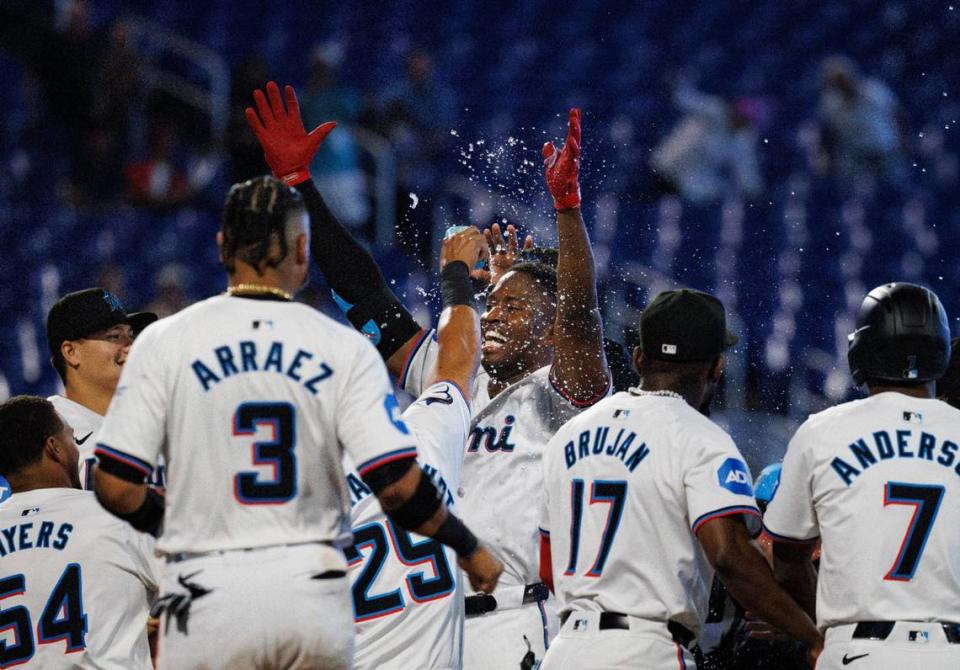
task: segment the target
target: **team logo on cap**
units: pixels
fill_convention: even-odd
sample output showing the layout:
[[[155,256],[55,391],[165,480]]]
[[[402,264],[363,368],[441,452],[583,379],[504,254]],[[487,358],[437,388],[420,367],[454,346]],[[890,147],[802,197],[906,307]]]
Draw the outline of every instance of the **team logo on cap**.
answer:
[[[108,291],[104,289],[103,294],[103,298],[110,307],[112,311],[123,311],[123,308],[118,298]]]
[[[668,355],[677,355],[677,345],[673,344],[661,344],[661,353]]]
[[[718,471],[718,478],[720,486],[735,494],[753,496],[753,492],[748,471],[745,464],[741,461],[732,457],[725,460]]]
[[[0,503],[5,502],[12,494],[12,489],[9,484],[7,480],[2,476],[0,476]]]

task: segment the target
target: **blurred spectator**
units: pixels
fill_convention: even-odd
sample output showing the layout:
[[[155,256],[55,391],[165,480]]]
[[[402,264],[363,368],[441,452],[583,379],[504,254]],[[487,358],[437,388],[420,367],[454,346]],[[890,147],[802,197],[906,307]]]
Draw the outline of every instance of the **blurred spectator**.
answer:
[[[225,142],[230,162],[229,177],[231,183],[241,182],[258,175],[269,172],[263,157],[263,153],[248,125],[245,116],[245,109],[253,104],[252,93],[256,88],[264,88],[269,78],[266,61],[261,56],[252,56],[239,63],[232,73],[230,95],[231,99],[228,124]]]
[[[150,135],[150,147],[147,157],[130,162],[125,169],[128,197],[135,204],[163,209],[183,204],[190,200],[193,194],[186,172],[179,164],[180,139],[176,125],[161,119],[154,122]]]
[[[132,136],[140,132],[140,121],[139,117],[141,89],[141,68],[140,57],[128,44],[128,27],[123,21],[116,21],[111,26],[94,68],[93,76],[96,83],[91,92],[93,96],[91,114],[95,122],[103,126],[107,126],[115,133],[124,149],[136,145]]]
[[[397,195],[398,211],[409,222],[399,229],[400,239],[421,258],[429,254],[433,224],[430,199],[440,188],[440,176],[443,172],[445,153],[454,119],[452,93],[435,82],[432,57],[426,51],[413,51],[407,58],[405,79],[390,88],[381,96],[378,108],[378,130],[390,140],[397,158]],[[412,206],[412,202],[420,203],[420,207]]]
[[[69,198],[75,205],[85,208],[93,208],[113,205],[118,201],[122,192],[122,181],[120,177],[123,171],[122,143],[115,128],[106,125],[102,125],[86,131],[79,150],[73,162]]]
[[[156,296],[146,310],[155,313],[161,318],[171,315],[188,306],[192,302],[188,295],[187,287],[190,281],[190,273],[188,269],[179,263],[171,263],[166,265],[157,272],[154,278],[155,292]]]
[[[763,181],[759,171],[757,153],[758,127],[764,124],[769,111],[765,103],[757,99],[741,98],[732,101],[700,92],[687,82],[681,81],[674,89],[673,102],[685,115],[674,129],[654,150],[651,163],[658,180],[658,190],[663,193],[677,193],[688,202],[701,205],[719,201],[735,193],[748,198],[758,196],[763,191]]]
[[[366,223],[370,215],[370,205],[366,187],[366,177],[361,168],[360,153],[352,128],[359,120],[362,109],[361,97],[356,90],[338,82],[339,66],[342,56],[342,47],[336,43],[317,48],[312,60],[301,106],[305,124],[309,130],[326,121],[335,120],[340,125],[325,141],[315,156],[311,169],[314,181],[332,210],[345,225],[355,229]]]
[[[825,60],[822,67],[822,85],[818,112],[820,152],[815,167],[821,172],[829,170],[844,180],[863,175],[872,175],[897,181],[904,176],[904,120],[899,104],[891,90],[881,81],[861,75],[855,63],[844,56],[834,56]]]

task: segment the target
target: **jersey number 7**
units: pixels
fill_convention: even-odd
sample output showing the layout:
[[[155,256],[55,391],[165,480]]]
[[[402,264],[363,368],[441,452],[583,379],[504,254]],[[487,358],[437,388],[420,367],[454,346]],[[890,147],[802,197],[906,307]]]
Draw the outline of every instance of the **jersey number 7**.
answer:
[[[913,505],[915,509],[910,524],[901,544],[899,552],[895,562],[883,579],[890,581],[910,581],[914,577],[942,501],[945,489],[938,485],[924,485],[896,482],[889,482],[885,485],[884,496],[884,505]]]
[[[627,481],[617,481],[597,480],[592,483],[589,504],[605,503],[610,505],[598,552],[591,568],[584,574],[588,577],[599,577],[605,565],[620,523],[626,498]],[[580,479],[573,479],[571,483],[571,506],[570,553],[565,575],[574,575],[577,569],[583,512],[585,483]]]

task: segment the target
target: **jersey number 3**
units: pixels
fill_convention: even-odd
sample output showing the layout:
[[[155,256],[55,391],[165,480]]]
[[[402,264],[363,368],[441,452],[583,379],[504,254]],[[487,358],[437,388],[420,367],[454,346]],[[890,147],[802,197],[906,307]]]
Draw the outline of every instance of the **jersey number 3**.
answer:
[[[911,581],[915,574],[944,496],[944,487],[937,485],[923,485],[895,482],[889,482],[885,484],[884,497],[884,505],[914,505],[913,517],[901,544],[896,561],[885,576],[884,580],[901,581]]]
[[[242,471],[234,475],[234,496],[240,503],[249,505],[266,504],[280,504],[290,501],[297,493],[297,466],[294,450],[296,442],[295,408],[290,403],[241,403],[233,416],[233,436],[254,436],[261,425],[272,428],[272,438],[265,441],[255,441],[252,445],[252,461],[254,465],[272,467],[272,476],[266,479],[258,471]]]
[[[80,565],[71,562],[64,570],[58,582],[51,593],[37,623],[35,639],[30,612],[22,605],[0,609],[0,631],[14,630],[14,644],[0,640],[0,668],[12,667],[29,661],[34,655],[36,642],[47,644],[65,640],[66,645],[65,654],[81,651],[86,648],[87,617],[83,609]],[[27,586],[25,574],[15,574],[0,580],[0,607],[5,599],[24,594]]]

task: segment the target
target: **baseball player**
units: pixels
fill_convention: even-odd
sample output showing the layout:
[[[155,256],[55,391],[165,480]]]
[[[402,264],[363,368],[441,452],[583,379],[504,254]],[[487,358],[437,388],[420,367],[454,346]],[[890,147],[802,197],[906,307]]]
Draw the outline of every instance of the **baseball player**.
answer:
[[[355,666],[358,670],[380,668],[456,669],[462,666],[464,607],[463,591],[453,552],[436,541],[403,531],[391,523],[367,488],[355,485],[361,480],[349,461],[345,467],[351,496],[354,543],[348,550],[356,632]],[[469,399],[479,360],[479,319],[472,305],[474,294],[468,274],[487,249],[479,230],[471,228],[444,240],[441,256],[441,282],[444,304],[438,331],[439,352],[435,377],[422,395],[404,411],[402,418],[416,439],[420,463],[428,472],[449,506],[454,507],[462,468],[463,450],[470,424]]]
[[[53,395],[48,398],[58,412],[76,431],[74,436],[80,452],[80,480],[84,489],[92,490],[92,466],[97,462],[94,454],[96,436],[115,390],[130,347],[137,334],[158,318],[151,312],[126,313],[118,298],[105,289],[97,287],[67,294],[54,304],[47,316],[47,340],[53,366],[64,384],[64,395]],[[162,467],[158,469],[151,484],[163,486]]]
[[[464,668],[514,667],[523,661],[528,667],[543,655],[557,627],[548,588],[539,580],[537,513],[541,492],[541,456],[548,439],[566,420],[607,394],[611,383],[604,356],[592,253],[580,210],[579,168],[580,110],[571,110],[566,143],[559,153],[550,142],[543,149],[546,179],[558,213],[559,258],[556,270],[541,263],[512,263],[517,254],[516,235],[510,236],[509,245],[498,244],[490,265],[503,271],[491,277],[492,286],[481,321],[481,370],[471,392],[472,425],[463,467],[463,483],[457,492],[459,508],[470,524],[481,532],[506,567],[499,587],[494,594],[472,593],[466,600]],[[371,338],[404,389],[419,397],[436,373],[437,343],[432,331],[424,331],[390,291],[374,260],[331,215],[309,179],[307,164],[333,123],[325,123],[307,135],[303,127],[292,87],[285,87],[286,106],[278,87],[271,81],[264,92],[254,92],[257,109],[247,109],[247,116],[275,176],[302,189],[311,211],[314,256],[351,323]]]
[[[80,490],[77,447],[74,442],[74,430],[46,399],[20,395],[0,405],[0,435],[4,435],[0,458],[0,499],[9,498],[0,509],[0,648],[0,667],[7,668],[22,664],[43,669],[149,670],[152,666],[147,631],[148,605],[158,587],[160,567],[154,553],[154,538],[138,532],[101,508],[92,492]]]
[[[366,339],[291,298],[306,280],[309,263],[308,219],[299,193],[278,180],[264,177],[233,186],[227,199],[217,245],[228,276],[228,290],[152,325],[134,343],[99,438],[95,489],[103,505],[141,530],[155,530],[162,517],[164,528],[157,547],[167,560],[162,582],[163,620],[159,667],[181,670],[196,668],[348,668],[352,663],[353,627],[342,546],[349,544],[348,493],[341,464],[344,453],[351,458],[364,485],[376,496],[393,524],[434,538],[454,548],[476,589],[493,589],[502,567],[440,500],[436,487],[416,464],[416,443],[401,418],[382,363]],[[162,449],[170,474],[166,505],[144,482]]]
[[[814,659],[822,641],[810,618],[777,585],[765,559],[750,540],[748,527],[760,528],[749,472],[732,439],[704,415],[723,368],[723,351],[737,340],[727,332],[724,307],[714,297],[697,291],[683,290],[660,293],[642,313],[640,327],[641,346],[634,355],[642,386],[603,400],[562,427],[545,449],[541,571],[544,581],[553,583],[560,605],[562,628],[547,653],[541,668],[636,668],[694,668],[692,649],[706,617],[714,570],[732,594],[744,607],[777,619],[773,624],[809,643]]]
[[[774,541],[774,567],[779,579],[811,615],[815,608],[818,626],[825,631],[826,644],[818,666],[820,670],[846,667],[868,669],[960,668],[960,478],[960,411],[934,398],[934,382],[944,374],[952,351],[947,316],[937,296],[926,288],[904,282],[875,287],[862,302],[849,343],[848,360],[855,384],[865,385],[869,396],[812,415],[797,431],[787,449],[778,488],[763,520]],[[816,538],[822,543],[818,575],[811,563]]]

